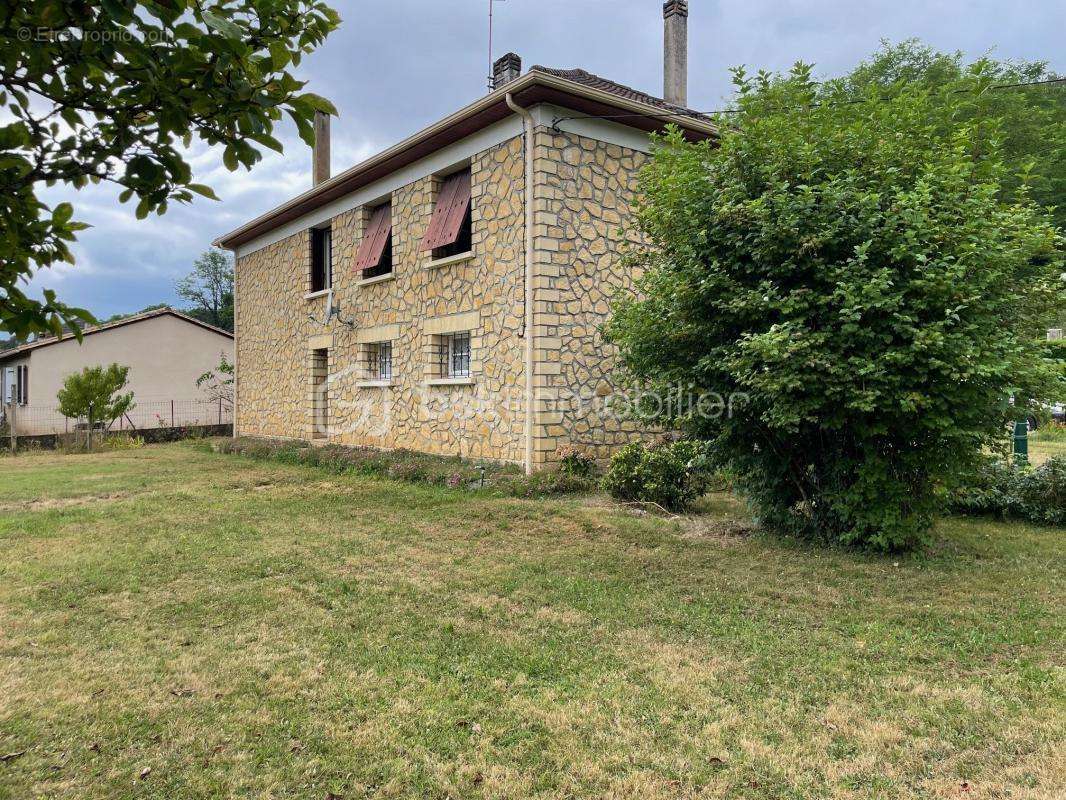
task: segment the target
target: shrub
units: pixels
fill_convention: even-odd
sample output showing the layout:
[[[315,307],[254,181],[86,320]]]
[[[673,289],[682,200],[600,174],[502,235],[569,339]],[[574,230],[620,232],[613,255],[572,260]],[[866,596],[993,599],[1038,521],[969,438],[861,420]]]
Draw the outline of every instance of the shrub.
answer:
[[[585,451],[572,445],[564,445],[557,450],[556,454],[559,465],[559,471],[568,476],[581,477],[590,477],[596,473],[596,463],[594,458]]]
[[[799,64],[787,75],[737,73],[735,107],[714,141],[689,143],[675,130],[661,138],[641,179],[635,222],[646,245],[632,248],[627,260],[641,275],[635,290],[619,298],[607,328],[648,421],[713,443],[765,527],[816,539],[889,551],[916,547],[925,540],[940,504],[939,487],[971,461],[975,453],[1001,439],[1006,419],[1060,393],[1064,380],[1052,361],[1042,357],[1037,334],[1062,301],[1063,239],[1047,213],[1021,193],[1007,199],[1004,187],[1017,178],[1003,158],[1001,121],[991,109],[979,108],[991,68],[984,61],[958,80],[938,87],[905,80],[888,92],[880,85],[857,89],[847,79],[814,81],[810,66]]]
[[[1009,517],[1019,515],[1019,487],[1023,471],[1015,464],[993,455],[981,460],[949,494],[948,507],[951,512],[966,515]]]
[[[1021,515],[1030,521],[1042,524],[1059,526],[1066,525],[1066,457],[1059,456],[1050,459],[1034,470],[1024,473],[1018,482],[1017,503]]]
[[[1066,457],[1054,457],[1035,469],[1017,465],[990,456],[983,461],[962,483],[949,494],[949,510],[957,514],[984,515],[1023,519],[1039,524],[1054,525],[1066,525]]]
[[[613,457],[602,483],[604,490],[617,500],[654,504],[670,511],[684,511],[707,490],[711,476],[705,446],[688,440],[650,445],[635,442],[625,446]]]

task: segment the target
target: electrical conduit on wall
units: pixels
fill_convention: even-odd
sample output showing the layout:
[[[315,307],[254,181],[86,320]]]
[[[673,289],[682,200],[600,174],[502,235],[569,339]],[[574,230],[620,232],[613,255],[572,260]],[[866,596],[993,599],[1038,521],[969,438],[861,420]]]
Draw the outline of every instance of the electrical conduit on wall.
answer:
[[[525,217],[524,313],[525,363],[525,397],[526,413],[524,437],[524,467],[527,475],[533,472],[533,436],[535,419],[533,362],[534,358],[533,251],[533,170],[534,120],[529,111],[515,103],[511,94],[507,93],[505,99],[509,108],[523,118],[525,130],[524,140],[525,186],[523,194]]]

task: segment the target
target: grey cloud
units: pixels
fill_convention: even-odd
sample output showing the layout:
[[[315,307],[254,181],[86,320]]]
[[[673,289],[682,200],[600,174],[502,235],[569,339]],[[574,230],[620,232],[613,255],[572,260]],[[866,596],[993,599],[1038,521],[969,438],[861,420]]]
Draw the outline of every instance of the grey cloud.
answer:
[[[1050,59],[1059,71],[1066,71],[1061,45],[1063,0],[1037,0],[1013,6],[990,0],[690,0],[690,104],[703,110],[720,107],[730,88],[729,67],[736,64],[782,70],[798,60],[814,62],[820,74],[839,74],[876,49],[882,37],[895,41],[916,35],[936,47],[976,56],[993,49],[999,58]],[[487,0],[392,0],[388,2],[335,2],[344,23],[300,68],[311,89],[334,100],[341,115],[333,124],[333,170],[338,171],[454,111],[487,91]],[[309,153],[289,126],[280,131],[287,152],[282,158],[270,153],[251,174],[225,172],[217,155],[194,148],[196,175],[215,187],[223,203],[199,200],[192,206],[176,206],[161,220],[133,222],[132,206],[118,206],[110,188],[92,187],[81,192],[50,190],[48,197],[74,201],[79,217],[96,226],[82,234],[78,250],[85,255],[86,267],[42,272],[33,286],[55,286],[69,302],[85,305],[101,315],[138,309],[150,303],[174,300],[173,283],[213,238],[309,187]],[[524,65],[578,66],[656,94],[661,93],[661,0],[508,0],[496,4],[496,55],[512,50],[522,55]]]

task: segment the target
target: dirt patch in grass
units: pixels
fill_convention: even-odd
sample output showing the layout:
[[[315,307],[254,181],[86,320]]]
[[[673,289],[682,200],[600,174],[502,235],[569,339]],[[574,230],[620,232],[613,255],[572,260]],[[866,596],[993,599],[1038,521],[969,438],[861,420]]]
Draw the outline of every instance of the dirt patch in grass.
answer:
[[[111,492],[97,495],[84,495],[75,497],[55,498],[46,498],[28,501],[9,503],[0,503],[0,512],[15,513],[44,511],[120,501],[133,496],[132,492]]]

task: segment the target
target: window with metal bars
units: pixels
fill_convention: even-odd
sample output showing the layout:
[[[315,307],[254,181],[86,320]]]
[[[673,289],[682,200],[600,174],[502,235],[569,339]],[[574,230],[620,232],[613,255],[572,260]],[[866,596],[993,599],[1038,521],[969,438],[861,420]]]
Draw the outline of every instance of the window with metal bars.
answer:
[[[369,343],[365,351],[365,367],[367,378],[371,380],[387,381],[392,380],[393,370],[392,341]]]
[[[441,378],[464,378],[470,376],[471,351],[471,336],[469,331],[445,334],[437,337],[435,344],[437,364],[437,376]]]

